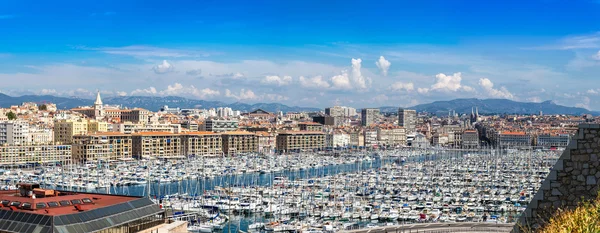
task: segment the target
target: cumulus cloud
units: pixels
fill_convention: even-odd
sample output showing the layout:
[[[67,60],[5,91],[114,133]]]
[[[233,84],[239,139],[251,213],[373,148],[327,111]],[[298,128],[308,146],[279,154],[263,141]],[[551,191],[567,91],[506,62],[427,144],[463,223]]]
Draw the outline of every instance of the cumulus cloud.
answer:
[[[134,96],[139,95],[156,95],[158,92],[156,88],[154,87],[148,87],[150,88],[142,89],[136,89],[132,91],[130,95]]]
[[[418,87],[417,92],[421,94],[425,94],[429,92],[429,88],[419,88]]]
[[[265,78],[260,82],[263,84],[271,85],[282,86],[289,85],[292,81],[292,77],[290,76],[285,76],[281,77],[273,75],[269,75],[271,76],[265,76]]]
[[[407,83],[399,82],[394,82],[390,88],[390,89],[394,91],[403,91],[401,90],[409,91],[409,92],[414,90],[414,84],[411,82]]]
[[[486,78],[481,78],[479,81],[479,85],[484,89],[489,96],[496,98],[500,98],[513,99],[514,95],[508,91],[505,87],[501,87],[500,89],[496,89],[495,90],[494,85],[490,79]]]
[[[116,94],[118,96],[127,96],[127,92],[121,91],[117,91]]]
[[[379,60],[376,63],[377,66],[380,70],[384,76],[387,76],[389,68],[391,65],[391,63],[387,60],[383,57],[385,56],[380,56]]]
[[[461,84],[462,77],[460,72],[456,73],[452,74],[454,75],[446,75],[442,73],[440,73],[435,76],[436,80],[436,84],[432,85],[431,90],[433,90],[450,91],[455,92],[461,89],[462,85]]]
[[[158,74],[163,74],[168,73],[174,71],[174,67],[168,62],[166,61],[168,60],[163,60],[163,62],[162,63],[157,65],[153,67],[154,72]]]
[[[362,73],[361,72],[361,65],[362,61],[359,57],[359,59],[354,59],[354,57],[351,61],[352,65],[352,78],[355,85],[357,89],[366,89],[369,84],[370,84],[370,79],[363,77]]]
[[[591,89],[587,90],[587,93],[590,94],[595,95],[599,93],[600,91],[600,89],[596,90],[594,89]]]
[[[299,79],[300,84],[302,87],[311,88],[321,89],[325,89],[330,87],[330,84],[325,80],[324,80],[322,76],[315,76],[311,78],[306,78],[302,76],[300,76]]]
[[[351,89],[352,87],[348,74],[346,71],[343,71],[342,74],[334,76],[331,78],[332,86],[335,89]]]
[[[159,95],[164,96],[190,96],[203,99],[204,98],[209,98],[220,95],[220,92],[217,90],[213,90],[209,88],[199,89],[193,85],[185,86],[179,83],[175,83],[175,84],[167,86],[167,89],[159,92]]]
[[[577,107],[588,109],[589,109],[589,105],[591,101],[589,97],[585,96],[581,99],[582,102],[581,103],[577,103],[576,106]]]
[[[258,99],[258,97],[253,91],[249,90],[241,89],[239,94],[234,93],[232,92],[228,89],[226,89],[225,92],[225,96],[231,98],[233,98],[237,100],[251,100]]]

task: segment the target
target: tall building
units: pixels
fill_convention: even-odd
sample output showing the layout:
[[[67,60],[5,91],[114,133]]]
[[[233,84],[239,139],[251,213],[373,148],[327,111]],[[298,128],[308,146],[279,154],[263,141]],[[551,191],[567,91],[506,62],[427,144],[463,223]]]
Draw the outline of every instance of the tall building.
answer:
[[[368,126],[374,123],[376,123],[379,113],[380,115],[380,110],[376,108],[366,108],[361,110],[361,125],[364,126]]]
[[[28,122],[17,120],[13,120],[15,121],[10,121],[0,122],[0,144],[18,145],[22,145],[26,144],[30,142],[30,137],[29,132],[30,127]]]
[[[407,134],[412,134],[416,132],[416,121],[417,123],[416,111],[407,109],[399,108],[398,113],[398,125],[405,128]]]

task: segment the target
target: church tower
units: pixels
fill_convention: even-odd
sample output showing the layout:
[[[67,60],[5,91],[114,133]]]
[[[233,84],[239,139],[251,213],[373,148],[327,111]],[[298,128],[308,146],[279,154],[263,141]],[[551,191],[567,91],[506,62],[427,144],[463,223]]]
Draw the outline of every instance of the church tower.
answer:
[[[97,94],[95,102],[94,101],[95,118],[98,119],[102,118],[104,116],[103,105],[100,94],[99,90],[97,93]]]

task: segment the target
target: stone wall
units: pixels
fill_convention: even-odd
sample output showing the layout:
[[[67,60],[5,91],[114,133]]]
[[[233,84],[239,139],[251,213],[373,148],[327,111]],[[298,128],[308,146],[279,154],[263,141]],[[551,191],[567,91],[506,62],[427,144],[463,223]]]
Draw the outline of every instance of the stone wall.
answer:
[[[588,200],[595,199],[598,193],[598,180],[600,180],[600,125],[596,124],[581,124],[576,134],[572,139],[570,143],[551,170],[548,176],[515,226],[512,232],[526,232],[537,229],[549,221],[550,217],[555,213],[557,209],[572,209],[578,205],[582,200]]]

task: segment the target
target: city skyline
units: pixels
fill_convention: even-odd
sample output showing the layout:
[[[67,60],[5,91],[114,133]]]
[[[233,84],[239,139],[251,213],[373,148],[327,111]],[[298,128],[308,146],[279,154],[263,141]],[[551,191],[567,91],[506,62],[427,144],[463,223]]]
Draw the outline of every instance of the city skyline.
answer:
[[[526,102],[553,100],[558,104],[600,110],[600,86],[594,82],[600,67],[600,33],[597,25],[600,2],[583,0],[575,2],[546,1],[487,3],[471,1],[456,3],[433,1],[416,3],[383,1],[376,4],[364,1],[332,2],[305,1],[301,3],[261,2],[250,6],[233,1],[196,3],[186,1],[170,4],[154,1],[140,3],[109,1],[100,4],[65,1],[38,4],[34,9],[22,1],[5,3],[0,13],[0,27],[7,36],[0,37],[0,79],[4,81],[0,92],[15,96],[26,94],[47,94],[61,96],[79,96],[92,99],[99,89],[104,96],[128,95],[179,96],[196,99],[251,103],[276,102],[290,105],[323,107],[341,105],[354,107],[369,106],[396,106],[405,107],[434,101],[461,98],[503,98]]]

